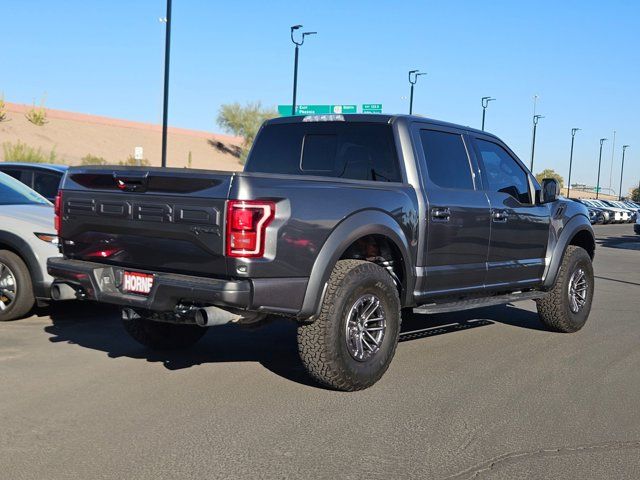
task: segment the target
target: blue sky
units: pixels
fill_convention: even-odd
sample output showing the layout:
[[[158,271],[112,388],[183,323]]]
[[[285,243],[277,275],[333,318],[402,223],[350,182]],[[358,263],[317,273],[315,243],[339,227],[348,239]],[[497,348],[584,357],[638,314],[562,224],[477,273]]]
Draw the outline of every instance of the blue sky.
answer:
[[[567,177],[571,127],[578,127],[572,181],[592,184],[596,183],[599,137],[616,138],[612,188],[618,189],[622,143],[631,144],[626,157],[624,191],[640,180],[640,1],[443,2],[425,1],[234,1],[174,0],[169,124],[181,127],[219,131],[214,119],[221,103],[261,100],[267,106],[290,103],[293,51],[289,38],[289,25],[300,23],[319,34],[309,38],[301,50],[298,103],[358,104],[382,102],[387,113],[408,111],[407,70],[417,67],[428,73],[417,85],[413,110],[426,116],[478,127],[481,119],[480,97],[487,95],[497,97],[487,112],[487,129],[501,136],[528,165],[531,145],[532,96],[538,94],[538,112],[546,117],[539,122],[535,171],[550,167]],[[8,101],[30,103],[46,94],[49,107],[149,122],[161,121],[164,26],[157,19],[164,15],[165,0],[59,1],[31,0],[4,0],[0,5],[3,32],[0,47],[0,90]],[[605,143],[601,184],[609,187],[612,142]]]

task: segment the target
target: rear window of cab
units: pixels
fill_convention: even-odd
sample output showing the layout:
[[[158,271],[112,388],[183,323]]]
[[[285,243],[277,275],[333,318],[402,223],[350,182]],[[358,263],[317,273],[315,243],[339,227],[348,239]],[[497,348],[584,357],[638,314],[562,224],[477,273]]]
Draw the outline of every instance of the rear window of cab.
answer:
[[[342,122],[307,122],[303,123],[279,124],[268,125],[262,128],[255,142],[245,167],[245,172],[252,172],[322,176],[361,180],[392,182],[401,182],[401,177],[392,129],[388,124]]]

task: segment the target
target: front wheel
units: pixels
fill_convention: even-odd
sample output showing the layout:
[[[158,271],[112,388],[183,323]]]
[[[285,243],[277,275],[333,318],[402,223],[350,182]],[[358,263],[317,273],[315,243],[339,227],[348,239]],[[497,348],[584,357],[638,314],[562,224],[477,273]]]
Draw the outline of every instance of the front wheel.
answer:
[[[330,277],[320,313],[313,323],[301,325],[298,329],[298,348],[301,359],[309,374],[320,383],[335,390],[352,391],[364,389],[376,383],[386,371],[394,355],[399,336],[401,319],[398,291],[390,275],[382,268],[370,262],[355,260],[341,260],[336,265]]]
[[[569,333],[578,331],[583,327],[588,318],[592,303],[594,291],[594,276],[592,262],[588,253],[581,247],[570,245],[566,251],[553,289],[543,298],[536,301],[538,313],[541,320],[546,326],[555,331]]]
[[[134,319],[123,319],[123,325],[128,334],[139,343],[154,350],[172,350],[183,349],[191,346],[197,342],[206,333],[207,329],[193,325],[189,325],[175,324],[151,320],[139,317]]]

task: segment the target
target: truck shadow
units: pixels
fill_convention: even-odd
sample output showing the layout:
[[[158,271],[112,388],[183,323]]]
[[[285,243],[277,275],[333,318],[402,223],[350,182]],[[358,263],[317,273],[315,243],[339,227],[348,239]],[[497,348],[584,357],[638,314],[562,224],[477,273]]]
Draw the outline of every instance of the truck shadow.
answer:
[[[213,327],[202,340],[189,350],[173,352],[156,352],[141,346],[127,335],[121,324],[118,310],[106,306],[80,302],[53,305],[48,312],[53,324],[44,327],[52,343],[64,342],[104,352],[111,358],[128,357],[161,364],[168,370],[178,370],[209,363],[242,362],[258,362],[273,373],[295,382],[316,387],[316,383],[307,376],[298,355],[296,345],[296,325],[292,322],[281,318],[254,329],[248,329],[233,325]],[[460,312],[425,316],[408,313],[403,314],[402,342],[501,323],[529,329],[543,330],[535,313],[510,306],[500,306]]]
[[[640,236],[633,234],[628,234],[626,235],[621,235],[605,237],[599,237],[596,241],[599,246],[611,248],[633,250],[640,250]]]

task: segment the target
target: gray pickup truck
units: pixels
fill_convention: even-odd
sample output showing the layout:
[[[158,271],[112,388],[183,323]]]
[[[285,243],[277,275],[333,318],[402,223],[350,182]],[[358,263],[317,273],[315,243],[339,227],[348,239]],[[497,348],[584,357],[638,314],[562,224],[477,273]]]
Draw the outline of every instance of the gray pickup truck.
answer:
[[[185,348],[199,340],[209,326],[230,322],[253,323],[277,314],[297,321],[299,354],[311,376],[328,387],[343,390],[365,389],[381,378],[391,362],[399,338],[402,308],[426,314],[534,299],[542,322],[554,331],[573,332],[583,327],[590,311],[594,288],[592,261],[595,251],[594,236],[585,206],[559,198],[555,180],[544,180],[542,187],[503,141],[486,132],[414,116],[364,115],[326,115],[274,119],[262,125],[242,173],[156,168],[81,167],[68,170],[55,205],[63,258],[50,258],[47,269],[57,280],[51,293],[55,299],[82,298],[121,306],[124,327],[138,341],[153,349]]]

